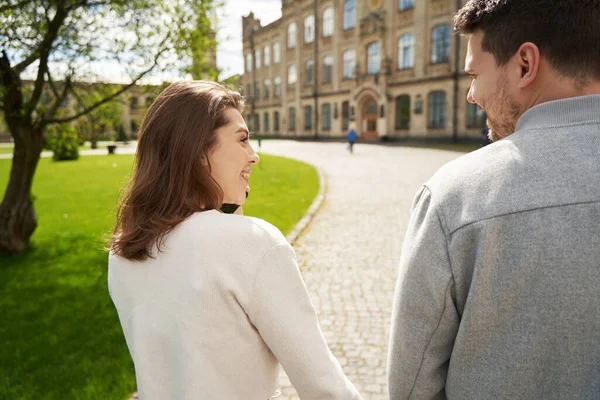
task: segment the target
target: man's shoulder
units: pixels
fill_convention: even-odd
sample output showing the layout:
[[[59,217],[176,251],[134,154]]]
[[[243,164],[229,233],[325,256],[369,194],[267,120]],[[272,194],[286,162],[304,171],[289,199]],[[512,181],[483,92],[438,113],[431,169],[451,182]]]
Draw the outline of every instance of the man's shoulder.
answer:
[[[451,231],[464,224],[487,218],[494,208],[493,199],[497,199],[507,178],[511,175],[511,171],[514,167],[514,149],[511,141],[500,141],[460,157],[446,164],[437,171],[425,184],[431,194],[432,203],[444,217],[448,227]]]

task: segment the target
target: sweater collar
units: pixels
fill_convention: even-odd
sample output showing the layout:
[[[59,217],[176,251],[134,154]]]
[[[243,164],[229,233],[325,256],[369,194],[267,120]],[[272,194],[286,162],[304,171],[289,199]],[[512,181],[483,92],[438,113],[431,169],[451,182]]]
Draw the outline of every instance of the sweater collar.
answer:
[[[516,127],[516,131],[562,126],[575,124],[596,123],[600,123],[600,95],[588,95],[545,102],[535,106],[525,112],[519,119]]]

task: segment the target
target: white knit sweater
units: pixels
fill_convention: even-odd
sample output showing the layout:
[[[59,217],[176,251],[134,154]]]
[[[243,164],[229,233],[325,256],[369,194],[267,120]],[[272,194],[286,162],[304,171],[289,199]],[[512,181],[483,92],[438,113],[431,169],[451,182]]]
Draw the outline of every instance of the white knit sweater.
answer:
[[[268,400],[275,392],[280,362],[302,399],[361,399],[355,388],[346,378],[339,364],[328,348],[297,265],[293,249],[276,227],[260,219],[221,213],[215,210],[195,214],[180,224],[167,236],[163,251],[144,262],[133,262],[110,254],[109,259],[109,290],[117,310],[127,343],[135,365],[138,390],[141,400],[223,399]]]

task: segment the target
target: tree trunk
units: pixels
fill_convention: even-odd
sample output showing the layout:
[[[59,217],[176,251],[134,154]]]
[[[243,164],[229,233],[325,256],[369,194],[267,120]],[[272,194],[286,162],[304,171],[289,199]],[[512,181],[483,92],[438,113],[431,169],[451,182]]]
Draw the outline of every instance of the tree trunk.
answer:
[[[13,134],[15,141],[14,153],[9,181],[4,198],[0,206],[0,253],[7,253],[11,254],[24,253],[27,249],[30,238],[37,226],[37,220],[32,199],[31,192],[34,174],[41,154],[43,139],[41,132],[34,132],[33,127],[21,125],[17,128],[21,130],[17,135]]]

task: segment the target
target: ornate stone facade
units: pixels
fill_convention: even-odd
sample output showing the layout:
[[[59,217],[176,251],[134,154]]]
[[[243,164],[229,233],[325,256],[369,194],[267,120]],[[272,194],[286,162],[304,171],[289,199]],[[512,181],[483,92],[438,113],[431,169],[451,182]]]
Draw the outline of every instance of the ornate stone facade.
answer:
[[[245,114],[252,130],[266,136],[303,137],[339,137],[345,134],[350,124],[354,123],[364,139],[371,140],[429,137],[478,137],[485,122],[485,114],[466,101],[471,79],[463,72],[466,49],[465,39],[452,34],[451,21],[454,14],[467,0],[282,0],[282,18],[264,27],[252,13],[243,18],[243,51],[245,72],[240,81],[248,105]]]

